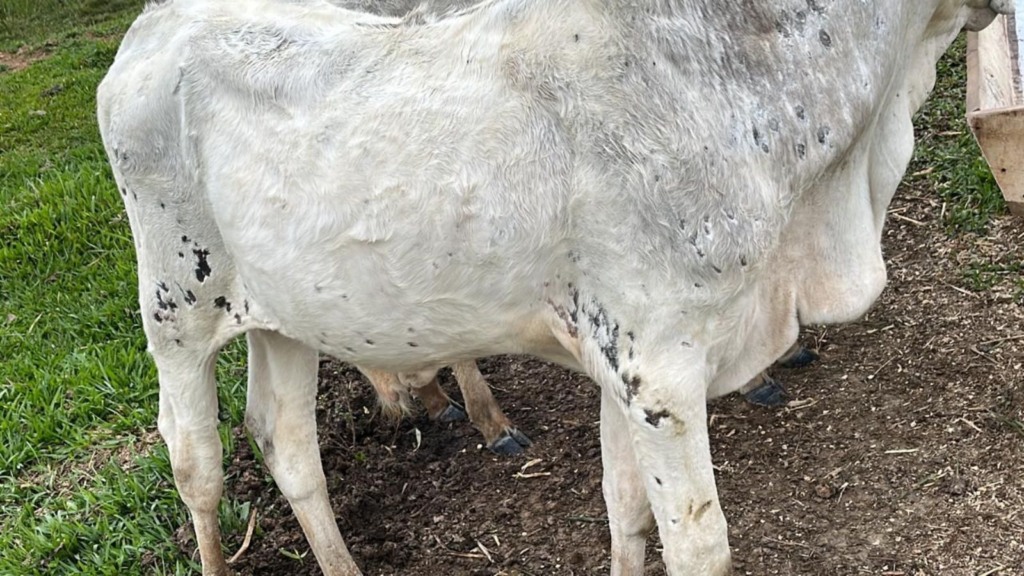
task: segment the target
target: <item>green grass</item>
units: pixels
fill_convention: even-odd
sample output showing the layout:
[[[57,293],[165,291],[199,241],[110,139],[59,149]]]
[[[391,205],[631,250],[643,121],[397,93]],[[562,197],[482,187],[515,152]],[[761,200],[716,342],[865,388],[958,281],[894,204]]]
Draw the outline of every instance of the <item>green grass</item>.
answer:
[[[191,573],[197,566],[174,545],[173,532],[187,520],[172,483],[163,443],[138,443],[139,437],[153,438],[157,401],[156,377],[139,321],[133,247],[119,195],[113,184],[95,122],[95,88],[113,59],[120,35],[142,7],[140,1],[5,0],[0,7],[0,49],[47,46],[48,57],[21,71],[0,74],[0,466],[0,574],[66,574]],[[234,344],[220,362],[225,432],[241,421],[244,348]],[[224,502],[225,526],[237,528],[238,503]]]
[[[928,189],[937,191],[941,200],[946,203],[945,223],[950,233],[969,232],[984,233],[991,217],[1006,211],[1003,197],[966,123],[965,111],[966,63],[962,55],[966,53],[966,36],[961,34],[938,64],[936,83],[932,95],[915,117],[916,148],[914,159],[908,169],[908,174],[927,172],[925,179]],[[913,182],[905,181],[905,185],[914,186]]]
[[[95,123],[94,89],[115,55],[118,38],[142,6],[139,0],[4,0],[0,6],[0,51],[45,48],[48,57],[19,72],[0,72],[0,574],[181,574],[195,572],[197,565],[178,551],[173,533],[188,520],[171,481],[166,449],[154,436],[157,400],[156,373],[147,355],[137,307],[134,255],[128,226],[103,153]],[[919,116],[919,149],[910,171],[933,170],[926,177],[948,205],[947,220],[951,233],[983,230],[990,217],[1002,210],[1002,201],[963,122],[963,70],[958,57],[943,60],[935,98]],[[225,445],[231,450],[229,428],[241,422],[244,347],[236,343],[222,356],[219,371]],[[224,501],[221,520],[227,536],[244,530],[248,504]],[[982,269],[976,278],[980,290],[999,271]]]
[[[0,51],[13,52],[22,47],[37,48],[46,44],[55,45],[69,38],[75,38],[83,34],[107,36],[125,28],[127,24],[139,11],[143,3],[138,0],[4,0],[0,5]]]

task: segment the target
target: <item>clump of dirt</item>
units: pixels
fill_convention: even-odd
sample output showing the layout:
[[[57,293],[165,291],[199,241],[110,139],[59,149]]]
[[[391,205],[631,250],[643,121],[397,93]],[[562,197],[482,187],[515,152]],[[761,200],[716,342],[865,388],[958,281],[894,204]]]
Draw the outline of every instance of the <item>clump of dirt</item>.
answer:
[[[0,51],[0,73],[20,71],[33,63],[46,58],[50,53],[51,46],[41,48],[32,48],[24,46],[12,53]]]

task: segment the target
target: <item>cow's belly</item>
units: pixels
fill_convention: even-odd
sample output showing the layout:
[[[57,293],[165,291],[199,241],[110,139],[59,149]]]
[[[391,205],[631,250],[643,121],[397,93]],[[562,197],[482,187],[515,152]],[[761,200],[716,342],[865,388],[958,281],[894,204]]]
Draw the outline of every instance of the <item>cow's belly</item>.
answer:
[[[414,197],[365,196],[356,202],[311,200],[295,194],[283,207],[273,201],[246,208],[238,205],[218,223],[243,285],[267,326],[345,360],[373,367],[403,370],[503,352],[532,352],[551,343],[537,326],[546,307],[546,286],[556,273],[552,259],[558,248],[546,241],[554,223],[512,218],[511,207],[475,210],[469,215],[441,202],[427,208]]]

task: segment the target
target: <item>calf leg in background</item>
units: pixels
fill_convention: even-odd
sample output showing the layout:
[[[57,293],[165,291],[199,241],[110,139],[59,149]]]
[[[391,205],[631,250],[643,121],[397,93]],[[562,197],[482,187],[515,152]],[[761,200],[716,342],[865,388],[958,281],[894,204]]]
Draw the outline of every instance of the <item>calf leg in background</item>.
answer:
[[[766,371],[762,371],[741,388],[740,391],[748,403],[759,406],[770,407],[778,407],[785,406],[791,398],[788,392],[780,381],[770,376]]]
[[[448,423],[466,420],[466,413],[452,402],[442,389],[437,378],[438,370],[430,369],[412,373],[403,373],[399,375],[399,379],[405,388],[411,391],[413,395],[420,399],[426,409],[431,419],[442,423]]]
[[[778,407],[783,406],[792,398],[780,381],[770,376],[767,371],[763,371],[740,389],[747,402],[756,405],[770,407]],[[798,343],[794,343],[776,362],[776,365],[786,368],[800,368],[811,364],[820,358],[817,353],[802,346]]]
[[[518,430],[504,413],[494,397],[487,382],[474,361],[458,362],[452,366],[453,372],[463,396],[470,421],[484,436],[488,449],[498,454],[511,455],[522,453],[525,448],[531,445],[531,440]]]
[[[302,528],[324,576],[358,576],[360,572],[346,548],[331,510],[318,447],[315,410],[317,385],[318,355],[316,350],[274,332],[257,330],[248,333],[249,349],[249,378],[246,413],[246,425],[263,453],[264,459],[282,493],[288,500]]]
[[[408,388],[401,383],[397,373],[379,370],[367,369],[357,366],[355,367],[369,380],[374,389],[383,414],[390,420],[397,421],[410,413]]]
[[[176,487],[192,518],[204,576],[225,576],[229,573],[223,554],[218,522],[218,506],[223,488],[222,447],[217,428],[218,420],[218,403],[214,371],[216,355],[179,349],[163,350],[152,337],[153,355],[159,374],[159,404],[158,429],[167,445]]]
[[[799,368],[807,366],[815,362],[821,357],[814,351],[804,347],[798,342],[792,345],[776,362],[777,365],[786,368]]]
[[[474,361],[459,362],[452,366],[454,375],[466,402],[466,413],[452,402],[440,387],[437,377],[437,370],[423,370],[418,372],[398,374],[360,368],[361,372],[370,380],[376,391],[384,412],[396,416],[408,413],[407,398],[410,393],[420,399],[432,420],[446,423],[464,420],[468,418],[483,435],[488,449],[498,454],[511,455],[522,453],[531,443],[530,439],[518,430],[503,412],[491,392],[489,386]]]

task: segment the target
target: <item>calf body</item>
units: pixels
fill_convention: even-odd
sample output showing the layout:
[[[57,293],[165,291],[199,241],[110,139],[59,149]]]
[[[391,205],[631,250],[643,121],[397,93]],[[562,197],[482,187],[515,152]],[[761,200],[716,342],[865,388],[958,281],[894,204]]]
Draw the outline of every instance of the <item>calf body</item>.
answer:
[[[718,503],[707,437],[705,400],[740,386],[793,344],[799,322],[847,321],[865,312],[885,283],[879,240],[886,207],[912,151],[911,116],[931,88],[935,60],[975,7],[948,0],[745,3],[741,11],[728,3],[688,0],[494,0],[437,22],[405,21],[351,12],[320,2],[172,0],[148,9],[131,28],[98,95],[100,127],[135,237],[144,325],[160,378],[160,430],[169,447],[176,483],[194,521],[205,574],[225,573],[215,515],[222,485],[213,366],[216,353],[230,338],[247,333],[250,365],[246,420],[326,575],[359,573],[332,519],[317,448],[314,412],[318,349],[367,369],[413,372],[496,353],[529,353],[586,371],[602,389],[601,433],[614,574],[642,574],[645,535],[657,523],[670,575],[726,575],[730,562],[725,520]]]

